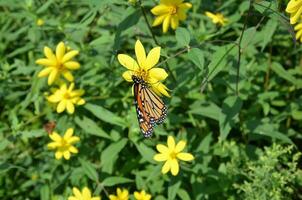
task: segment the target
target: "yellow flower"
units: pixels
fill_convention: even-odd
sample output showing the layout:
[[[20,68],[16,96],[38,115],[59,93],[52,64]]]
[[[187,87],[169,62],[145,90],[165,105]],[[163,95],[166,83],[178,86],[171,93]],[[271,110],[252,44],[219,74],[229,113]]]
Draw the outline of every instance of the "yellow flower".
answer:
[[[69,87],[67,89],[67,85],[64,83],[65,84],[61,84],[60,88],[55,90],[53,94],[48,97],[47,98],[49,102],[54,103],[58,103],[57,106],[57,112],[60,113],[64,111],[66,109],[69,114],[73,114],[75,109],[74,105],[81,105],[85,104],[85,100],[80,97],[84,94],[84,90],[81,89],[77,90],[73,90],[74,88],[74,83],[71,83]]]
[[[50,149],[56,149],[55,158],[59,160],[60,159],[63,157],[67,160],[69,160],[71,155],[71,153],[78,153],[78,149],[72,145],[80,140],[80,138],[76,136],[73,136],[74,129],[73,128],[69,128],[65,133],[63,137],[62,137],[56,132],[52,132],[49,136],[53,142],[51,142],[46,146]]]
[[[156,17],[152,25],[153,26],[157,26],[161,24],[162,24],[163,31],[165,34],[168,30],[169,26],[170,26],[175,30],[179,25],[179,21],[182,21],[186,19],[186,11],[192,7],[192,4],[188,3],[183,3],[183,0],[161,0],[159,5],[155,6],[151,11]]]
[[[136,200],[150,200],[151,199],[151,195],[147,193],[143,190],[140,192],[134,192],[134,196]]]
[[[36,22],[37,25],[40,26],[44,25],[44,20],[39,18]]]
[[[101,198],[99,197],[92,197],[91,195],[91,191],[86,187],[85,186],[82,190],[82,193],[78,188],[74,187],[73,188],[73,192],[74,196],[72,196],[68,197],[68,200],[101,200]]]
[[[302,0],[290,0],[288,4],[287,3],[286,12],[289,13],[290,13],[290,23],[293,24],[297,23],[300,18],[302,11]]]
[[[224,15],[220,13],[216,13],[216,14],[206,11],[208,12],[205,12],[206,16],[208,16],[211,20],[212,18],[212,22],[215,24],[219,24],[223,26],[228,22],[228,19],[223,16]]]
[[[71,82],[75,79],[74,78],[70,71],[70,70],[74,70],[79,69],[80,65],[78,62],[70,60],[80,52],[76,50],[68,50],[63,42],[61,42],[57,45],[55,55],[53,52],[49,47],[44,47],[44,53],[46,57],[47,58],[43,58],[36,60],[36,64],[44,65],[46,68],[41,71],[38,75],[38,77],[44,77],[48,76],[48,85],[51,85],[62,74],[65,79]]]
[[[156,145],[157,150],[161,153],[156,154],[153,159],[156,161],[161,162],[165,161],[165,163],[162,168],[162,173],[165,174],[169,171],[171,171],[172,175],[176,176],[179,172],[179,166],[178,159],[181,160],[186,161],[190,161],[194,159],[193,155],[189,153],[182,153],[181,151],[185,148],[186,144],[186,142],[182,140],[175,144],[175,139],[171,136],[169,136],[167,142],[167,146],[160,144]]]
[[[302,21],[300,21],[297,25],[296,24],[294,28],[296,32],[296,40],[301,42],[302,44]]]
[[[115,195],[109,195],[109,199],[112,200],[128,200],[129,198],[129,194],[128,190],[124,189],[121,190],[120,188],[117,188],[117,193],[116,197]]]
[[[161,48],[157,47],[153,48],[148,54],[147,56],[144,48],[141,42],[137,39],[135,46],[135,50],[137,62],[129,56],[124,54],[118,54],[118,61],[122,65],[129,70],[124,72],[122,76],[126,81],[131,82],[133,81],[132,78],[133,75],[138,77],[143,80],[150,85],[154,92],[158,94],[162,94],[169,97],[170,96],[167,91],[169,89],[165,85],[160,82],[166,79],[168,75],[164,69],[153,67],[158,63],[160,56],[160,52]]]

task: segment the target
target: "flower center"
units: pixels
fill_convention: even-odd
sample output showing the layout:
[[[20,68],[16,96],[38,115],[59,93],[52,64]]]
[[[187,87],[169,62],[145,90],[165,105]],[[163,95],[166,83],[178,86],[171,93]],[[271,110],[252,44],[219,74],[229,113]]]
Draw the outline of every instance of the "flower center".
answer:
[[[173,15],[177,14],[177,7],[175,6],[171,6],[170,9],[170,11],[169,11],[171,15]]]
[[[71,96],[70,95],[67,91],[63,96],[65,100],[66,99],[70,99]]]
[[[176,159],[177,155],[178,154],[174,151],[173,150],[170,154],[171,159]]]
[[[145,81],[145,82],[149,82],[147,81],[148,79],[148,71],[146,71],[142,69],[141,68],[138,72],[138,77],[139,77]]]

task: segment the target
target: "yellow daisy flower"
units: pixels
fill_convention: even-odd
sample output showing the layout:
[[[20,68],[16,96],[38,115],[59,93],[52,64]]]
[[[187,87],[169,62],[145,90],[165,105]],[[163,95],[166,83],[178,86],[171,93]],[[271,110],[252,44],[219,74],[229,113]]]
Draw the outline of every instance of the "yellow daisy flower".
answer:
[[[216,14],[206,11],[208,12],[205,12],[206,16],[210,18],[214,24],[219,24],[223,26],[228,22],[228,19],[223,16],[224,15],[220,13],[216,13]]]
[[[288,4],[287,3],[286,12],[289,13],[290,13],[290,23],[293,24],[297,23],[300,18],[302,11],[302,0],[290,0]]]
[[[302,44],[302,21],[300,21],[296,26],[295,24],[294,28],[296,32],[296,40],[301,42]]]
[[[69,160],[72,152],[73,153],[75,154],[78,153],[78,149],[72,145],[80,140],[80,138],[76,136],[73,136],[74,130],[73,128],[69,128],[65,133],[63,137],[62,137],[56,132],[52,132],[49,136],[53,142],[51,142],[46,146],[50,149],[56,149],[55,158],[59,160],[60,159],[63,157],[67,160]]]
[[[61,84],[60,88],[55,90],[53,94],[48,97],[47,98],[48,101],[52,103],[58,103],[57,105],[57,109],[56,109],[58,113],[61,113],[66,109],[69,114],[73,114],[75,109],[74,105],[81,105],[85,104],[85,100],[81,98],[85,91],[81,89],[77,90],[73,90],[74,88],[74,83],[71,83],[69,87],[67,89],[67,85],[64,83],[65,84]]]
[[[36,24],[39,26],[45,25],[43,24],[45,23],[44,20],[39,18],[38,20],[37,18]]]
[[[151,11],[156,17],[152,25],[153,26],[157,26],[161,24],[162,24],[163,31],[165,34],[168,30],[169,26],[170,26],[175,30],[179,25],[179,21],[182,21],[186,19],[186,11],[192,7],[192,3],[184,3],[183,0],[160,0],[160,4],[151,9]]]
[[[117,188],[117,195],[109,195],[109,199],[112,200],[128,200],[129,198],[129,194],[128,190],[124,189],[121,190],[120,188]]]
[[[73,188],[73,192],[74,196],[72,196],[68,197],[68,200],[101,200],[101,198],[99,197],[92,197],[91,195],[91,191],[86,187],[85,186],[82,190],[82,193],[78,188],[74,187]]]
[[[134,192],[134,196],[136,200],[150,200],[151,199],[151,195],[147,193],[143,190],[140,192]]]
[[[153,159],[156,161],[161,162],[165,161],[165,163],[162,168],[162,173],[165,174],[170,171],[171,171],[172,175],[176,176],[179,172],[179,166],[178,159],[181,160],[186,161],[190,161],[194,159],[193,155],[189,153],[182,153],[182,152],[186,145],[186,142],[183,140],[179,141],[176,145],[173,136],[169,136],[167,142],[167,146],[160,144],[156,145],[157,150],[161,153],[156,154]]]
[[[41,71],[38,75],[38,77],[44,77],[48,76],[48,85],[50,85],[62,75],[67,80],[71,82],[75,79],[74,78],[70,71],[71,70],[75,70],[80,68],[80,64],[75,61],[70,60],[80,52],[76,50],[68,50],[64,43],[62,42],[61,42],[57,45],[55,55],[53,52],[49,47],[45,46],[44,49],[44,53],[46,57],[47,58],[43,58],[36,60],[36,64],[44,65],[46,68]]]
[[[153,67],[158,63],[160,56],[160,52],[161,48],[157,47],[153,48],[148,54],[147,56],[144,48],[141,42],[137,39],[135,46],[135,50],[137,62],[129,56],[124,54],[118,54],[118,60],[121,65],[128,69],[128,71],[124,72],[122,76],[125,80],[129,82],[133,82],[132,77],[133,75],[138,77],[142,79],[151,86],[154,92],[158,94],[162,94],[169,97],[170,96],[167,91],[169,89],[165,85],[160,82],[166,79],[168,75],[164,69]]]

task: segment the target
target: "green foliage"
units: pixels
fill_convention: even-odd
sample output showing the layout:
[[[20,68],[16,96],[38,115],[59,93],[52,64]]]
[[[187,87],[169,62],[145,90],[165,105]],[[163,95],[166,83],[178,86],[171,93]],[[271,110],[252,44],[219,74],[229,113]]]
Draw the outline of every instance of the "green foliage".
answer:
[[[50,0],[34,1],[0,0],[0,199],[29,199],[58,200],[65,199],[72,194],[72,187],[89,187],[93,193],[107,199],[107,194],[115,193],[117,187],[126,188],[132,193],[144,189],[156,200],[247,199],[301,199],[302,176],[300,163],[302,119],[302,82],[301,45],[293,42],[294,31],[284,11],[287,1],[254,1],[246,22],[249,9],[249,1],[219,0],[190,0],[193,6],[188,12],[188,18],[174,31],[163,34],[161,27],[152,27],[153,38],[144,18],[139,1],[135,3],[115,0],[95,0],[63,1]],[[122,79],[122,74],[125,70],[117,60],[117,54],[124,53],[134,57],[134,44],[139,38],[148,51],[159,44],[161,48],[161,66],[170,74],[164,83],[171,89],[171,98],[163,98],[168,106],[168,116],[163,125],[155,127],[155,133],[151,139],[144,139],[139,130],[133,100],[131,84]],[[36,77],[42,68],[34,62],[43,56],[43,47],[48,46],[54,49],[60,41],[81,52],[75,59],[81,63],[81,68],[74,72],[76,88],[84,88],[86,105],[77,106],[74,115],[56,113],[54,106],[47,102],[46,97],[52,92],[45,79]],[[182,139],[187,141],[186,151],[196,156],[194,162],[181,162],[179,175],[175,177],[161,174],[161,164],[153,160],[157,144],[165,143],[168,135],[173,135],[178,140]],[[56,121],[56,131],[62,135],[71,126],[82,140],[75,144],[80,153],[72,155],[70,160],[56,160],[53,152],[46,147],[50,140],[43,126],[50,121]],[[216,25],[204,15],[204,11],[221,12],[230,20],[224,27]],[[154,18],[150,11],[159,1],[141,0],[150,24]],[[35,24],[38,19],[44,19],[42,27]]]

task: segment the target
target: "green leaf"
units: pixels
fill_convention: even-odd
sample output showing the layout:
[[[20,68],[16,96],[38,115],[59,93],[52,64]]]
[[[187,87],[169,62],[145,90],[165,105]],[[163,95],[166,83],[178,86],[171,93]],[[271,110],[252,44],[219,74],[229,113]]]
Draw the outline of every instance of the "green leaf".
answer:
[[[78,126],[82,128],[84,132],[89,134],[105,138],[110,139],[110,136],[102,129],[92,120],[89,118],[84,116],[82,120],[81,121],[80,117],[76,116],[75,118],[75,122]]]
[[[205,117],[206,117],[219,121],[219,116],[221,112],[221,110],[216,104],[209,102],[207,103],[197,104],[193,106],[190,106],[190,108],[189,113],[194,114],[201,115]]]
[[[177,179],[175,179],[175,180],[171,182],[170,186],[168,188],[168,200],[175,200],[177,193],[181,185],[181,181]]]
[[[188,46],[190,42],[190,34],[187,29],[180,27],[178,28],[177,28],[175,36],[176,36],[176,40],[179,46]]]
[[[191,200],[190,196],[189,196],[188,192],[181,188],[177,191],[177,195],[181,198],[179,199],[186,200]]]
[[[125,120],[119,117],[113,113],[100,106],[88,103],[87,102],[84,107],[98,118],[101,120],[102,120],[109,123],[123,127],[127,126]]]
[[[97,182],[98,180],[98,174],[95,167],[94,168],[93,164],[88,161],[85,160],[81,158],[79,158],[79,160],[81,164],[83,170],[88,177],[92,180]]]
[[[123,138],[123,139],[115,143],[110,144],[102,153],[101,156],[101,165],[104,172],[112,173],[114,164],[116,160],[118,157],[119,152],[124,148],[127,143],[127,139],[125,138]]]
[[[263,51],[265,47],[266,47],[268,43],[272,41],[274,32],[275,32],[278,26],[278,22],[276,20],[270,19],[266,24],[262,31],[262,35],[263,39],[261,46],[261,51]]]
[[[292,114],[293,119],[298,120],[302,120],[302,111],[301,111],[296,110],[292,111],[291,116]]]
[[[105,186],[109,187],[121,184],[133,182],[133,180],[126,178],[117,176],[115,177],[109,177],[104,179],[104,181],[102,181],[103,186]]]
[[[227,137],[230,131],[232,126],[234,126],[234,119],[239,112],[242,106],[242,100],[237,96],[230,96],[225,99],[222,106],[222,111],[220,116],[219,117],[220,136],[222,140],[225,140]]]
[[[40,190],[40,199],[43,200],[49,200],[50,198],[50,190],[48,185],[43,185]]]
[[[187,55],[187,57],[201,70],[205,69],[204,68],[204,55],[202,51],[200,49],[196,48],[191,48]]]
[[[300,80],[298,80],[293,76],[286,70],[283,67],[283,66],[278,63],[274,62],[273,62],[271,66],[272,69],[277,75],[293,84],[294,85],[301,87],[302,87],[302,81]]]
[[[149,162],[154,163],[153,157],[156,153],[153,149],[147,146],[143,143],[139,143],[141,144],[135,144],[135,145],[137,149],[141,155],[143,159],[145,159]]]

